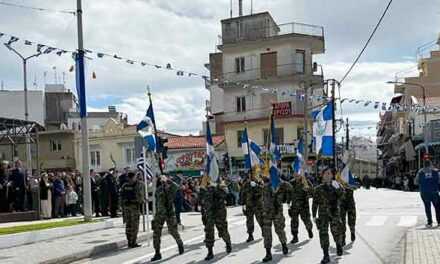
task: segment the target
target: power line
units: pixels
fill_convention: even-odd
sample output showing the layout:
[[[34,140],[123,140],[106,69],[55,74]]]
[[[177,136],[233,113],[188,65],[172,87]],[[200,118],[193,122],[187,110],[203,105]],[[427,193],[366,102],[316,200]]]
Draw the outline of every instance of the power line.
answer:
[[[394,0],[390,0],[380,19],[376,25],[374,29],[366,43],[361,51],[347,72],[341,80],[340,83],[342,84],[345,79],[346,79],[353,69],[358,62],[361,57],[371,41],[380,25],[388,12],[389,9],[393,1]]]
[[[0,5],[25,9],[35,10],[38,11],[49,12],[62,13],[76,15],[76,12],[68,10],[58,10],[45,8],[30,6],[23,5],[0,1]]]

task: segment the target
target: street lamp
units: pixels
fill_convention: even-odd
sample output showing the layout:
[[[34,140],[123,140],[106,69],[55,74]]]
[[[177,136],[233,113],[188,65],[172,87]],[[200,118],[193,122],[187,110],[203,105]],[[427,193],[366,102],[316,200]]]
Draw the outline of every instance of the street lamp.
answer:
[[[29,121],[28,102],[28,98],[27,79],[27,61],[31,59],[32,58],[40,56],[43,53],[40,51],[33,55],[26,57],[25,57],[15,49],[6,43],[3,44],[9,49],[9,50],[13,52],[18,56],[19,56],[23,63],[24,88],[24,99],[25,117],[25,121]],[[28,133],[26,136],[26,154],[28,170],[29,168],[32,172],[32,162],[31,151],[30,140],[30,136]]]
[[[416,86],[422,89],[423,106],[424,122],[424,140],[425,150],[425,154],[429,154],[429,150],[427,145],[426,134],[427,117],[426,104],[426,89],[423,85],[416,83],[405,82],[393,81],[388,81],[387,84],[396,84],[405,85]]]

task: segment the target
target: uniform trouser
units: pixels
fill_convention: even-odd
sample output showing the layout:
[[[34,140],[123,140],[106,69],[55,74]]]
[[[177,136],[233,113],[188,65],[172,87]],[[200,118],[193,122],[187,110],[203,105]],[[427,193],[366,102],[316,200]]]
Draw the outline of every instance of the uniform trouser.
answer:
[[[130,205],[128,206],[124,206],[124,212],[126,223],[126,234],[127,240],[129,245],[133,245],[136,244],[138,231],[139,229],[139,221],[140,213],[139,206],[137,205]]]
[[[275,214],[271,213],[265,213],[263,216],[263,232],[264,246],[267,250],[268,249],[272,248],[272,223],[273,223],[275,230],[276,234],[278,235],[279,241],[283,244],[287,243],[287,240],[285,232],[285,219],[281,210],[280,212]]]
[[[438,223],[440,223],[440,198],[438,194],[439,193],[421,193],[421,197],[423,201],[425,209],[425,212],[427,219],[428,224],[432,224],[432,223],[431,202],[434,207],[436,214],[436,218]]]
[[[289,211],[289,214],[291,218],[291,232],[293,236],[297,236],[298,235],[299,221],[299,217],[301,217],[301,219],[305,226],[307,230],[312,230],[313,226],[311,219],[310,211],[308,203],[301,207],[302,208],[291,207]]]
[[[175,215],[174,214],[169,216],[161,215],[156,215],[154,218],[152,222],[153,236],[153,244],[154,248],[156,251],[160,251],[161,238],[163,226],[165,222],[167,223],[168,231],[169,234],[176,240],[177,244],[183,244],[183,243],[180,236],[178,232],[177,223]]]
[[[351,205],[347,206],[343,205],[341,207],[341,224],[342,240],[345,241],[347,220],[348,218],[348,224],[351,234],[355,233],[356,217],[356,209],[355,205]]]
[[[245,213],[246,219],[247,232],[250,236],[251,235],[254,233],[254,215],[261,229],[263,228],[263,216],[261,210],[262,209],[258,210],[254,207],[248,207],[247,205]]]
[[[216,227],[218,232],[219,237],[223,239],[226,244],[230,244],[231,242],[230,235],[228,231],[227,215],[226,208],[217,210],[215,213],[209,212],[205,212],[205,244],[207,248],[213,248],[215,239],[214,231],[214,227]]]
[[[323,216],[325,217],[320,216],[317,220],[317,224],[319,231],[319,233],[321,248],[325,250],[328,250],[330,242],[329,241],[329,226],[334,240],[337,245],[342,245],[341,226],[342,225],[339,216],[332,217],[328,216]]]

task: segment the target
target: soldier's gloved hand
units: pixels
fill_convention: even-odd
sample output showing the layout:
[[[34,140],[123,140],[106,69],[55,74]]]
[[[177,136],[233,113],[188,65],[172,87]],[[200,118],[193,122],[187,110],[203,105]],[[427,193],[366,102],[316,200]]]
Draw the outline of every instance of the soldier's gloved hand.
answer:
[[[334,180],[332,181],[332,185],[335,189],[339,189],[340,188],[340,184],[336,181]]]
[[[313,217],[313,221],[316,225],[317,219],[316,217]]]
[[[255,181],[251,181],[250,183],[251,187],[256,187],[257,185]]]
[[[243,205],[242,210],[243,214],[246,215],[246,207],[247,206]]]

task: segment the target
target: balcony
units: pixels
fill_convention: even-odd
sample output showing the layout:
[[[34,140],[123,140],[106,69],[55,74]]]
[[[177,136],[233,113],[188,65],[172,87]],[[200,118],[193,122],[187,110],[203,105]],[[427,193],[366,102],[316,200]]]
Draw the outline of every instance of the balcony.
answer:
[[[300,36],[314,37],[320,39],[324,40],[324,29],[322,26],[312,25],[302,23],[298,23],[292,22],[293,23],[288,23],[276,25],[272,25],[263,27],[259,26],[254,26],[246,24],[238,26],[232,26],[223,28],[223,35],[219,37],[219,50],[224,45],[236,43],[246,41],[254,41],[295,35]]]

